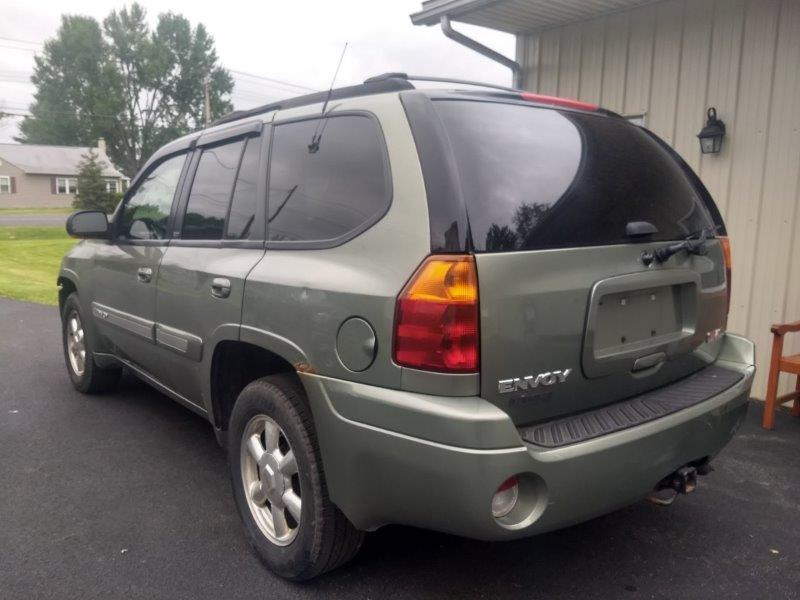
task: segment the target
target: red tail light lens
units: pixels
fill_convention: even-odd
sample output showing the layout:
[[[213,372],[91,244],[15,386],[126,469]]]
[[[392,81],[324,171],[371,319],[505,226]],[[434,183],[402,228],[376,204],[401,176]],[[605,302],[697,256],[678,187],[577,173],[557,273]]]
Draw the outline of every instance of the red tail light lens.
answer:
[[[395,321],[394,342],[394,359],[397,364],[418,369],[454,373],[477,372],[479,363],[479,336],[478,287],[475,263],[473,256],[431,256],[423,263],[398,297]]]
[[[728,301],[727,306],[729,313],[731,301],[731,290],[732,264],[731,247],[729,238],[724,236],[719,236],[718,239],[719,239],[724,259],[726,275],[727,291],[727,297]]]

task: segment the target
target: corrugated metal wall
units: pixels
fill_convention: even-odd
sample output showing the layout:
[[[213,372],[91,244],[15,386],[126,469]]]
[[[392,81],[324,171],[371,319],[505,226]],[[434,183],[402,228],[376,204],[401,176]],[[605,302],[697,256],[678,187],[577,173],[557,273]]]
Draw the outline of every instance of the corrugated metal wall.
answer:
[[[670,0],[596,19],[517,37],[517,58],[524,66],[526,89],[599,103],[624,115],[646,114],[646,125],[674,146],[703,179],[722,211],[732,242],[734,260],[732,305],[728,330],[744,333],[757,343],[759,369],[753,395],[763,398],[771,342],[770,323],[800,319],[800,140],[800,0]],[[706,107],[715,106],[728,131],[720,155],[701,155],[696,135],[705,123]],[[800,352],[800,335],[787,338],[788,351]],[[783,376],[782,390],[789,390],[790,378]]]

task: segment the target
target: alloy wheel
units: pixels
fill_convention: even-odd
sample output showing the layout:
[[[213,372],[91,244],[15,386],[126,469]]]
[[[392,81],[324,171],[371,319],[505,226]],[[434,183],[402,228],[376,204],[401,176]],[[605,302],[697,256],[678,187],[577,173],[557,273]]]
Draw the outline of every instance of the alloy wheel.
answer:
[[[73,310],[68,316],[66,324],[67,329],[66,334],[67,352],[70,365],[74,373],[79,377],[83,376],[85,370],[86,358],[86,353],[84,331],[80,317],[77,311]]]
[[[295,539],[300,525],[302,504],[298,466],[296,459],[285,433],[273,419],[265,415],[256,415],[247,423],[240,443],[241,469],[244,491],[248,506],[261,532],[273,543],[280,546],[288,545]]]

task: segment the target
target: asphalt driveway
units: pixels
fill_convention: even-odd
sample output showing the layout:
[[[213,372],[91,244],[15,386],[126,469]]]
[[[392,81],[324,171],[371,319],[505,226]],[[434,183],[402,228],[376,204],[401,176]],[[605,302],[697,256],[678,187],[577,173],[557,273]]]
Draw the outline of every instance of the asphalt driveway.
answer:
[[[230,493],[224,458],[207,423],[130,377],[116,394],[87,397],[74,392],[64,371],[56,309],[0,299],[0,598],[193,598],[503,598],[799,598],[800,586],[800,421],[780,413],[775,433],[763,432],[758,426],[761,406],[754,404],[745,427],[715,463],[716,472],[702,480],[697,492],[664,509],[641,502],[624,510],[563,531],[511,543],[483,543],[402,527],[387,527],[370,536],[355,562],[314,582],[298,585],[283,582],[262,569],[243,537]]]

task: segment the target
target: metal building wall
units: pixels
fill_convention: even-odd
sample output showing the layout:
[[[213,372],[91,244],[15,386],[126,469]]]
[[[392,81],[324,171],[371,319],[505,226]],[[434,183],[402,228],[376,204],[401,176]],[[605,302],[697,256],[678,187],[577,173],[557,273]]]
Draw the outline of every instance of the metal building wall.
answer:
[[[669,0],[579,23],[517,37],[517,60],[523,64],[525,89],[600,103],[625,115],[646,114],[646,126],[668,141],[700,175],[721,208],[732,242],[734,267],[732,279],[733,295],[728,330],[744,333],[757,343],[758,372],[753,395],[763,398],[771,342],[770,323],[800,319],[800,147],[800,0]],[[705,110],[713,105],[728,128],[721,154],[701,155],[696,135],[705,123]],[[788,351],[800,353],[800,335],[786,338]],[[795,384],[783,375],[782,391]]]

